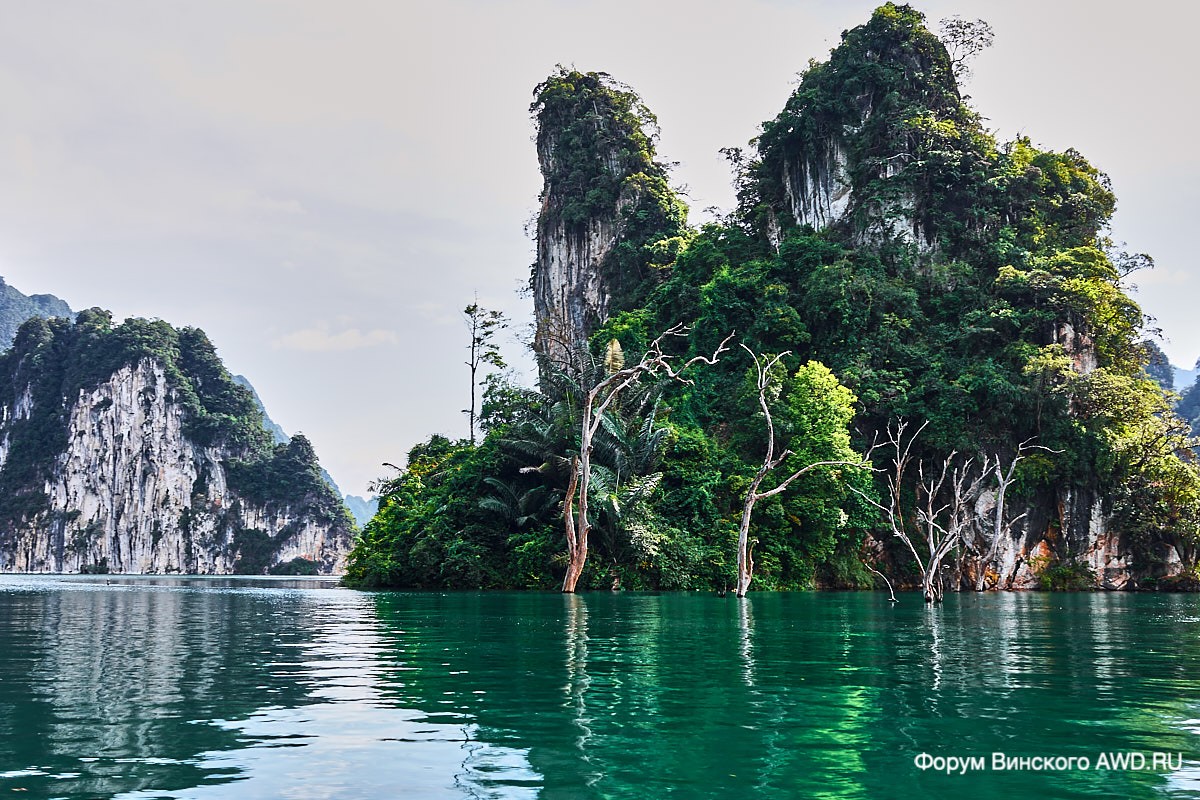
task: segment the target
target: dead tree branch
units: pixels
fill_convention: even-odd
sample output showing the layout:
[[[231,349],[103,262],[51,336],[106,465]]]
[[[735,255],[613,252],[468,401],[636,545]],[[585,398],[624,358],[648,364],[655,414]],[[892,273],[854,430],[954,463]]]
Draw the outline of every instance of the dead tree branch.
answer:
[[[766,421],[767,431],[767,447],[763,462],[752,480],[745,499],[738,540],[738,572],[736,596],[740,598],[745,596],[753,576],[753,562],[751,554],[753,543],[749,541],[749,530],[754,507],[758,501],[781,494],[797,479],[816,468],[826,466],[842,466],[869,468],[866,461],[828,460],[811,463],[796,470],[775,487],[766,491],[759,491],[765,477],[794,453],[789,449],[785,448],[777,454],[776,434],[773,417],[766,396],[772,381],[772,370],[791,351],[786,351],[771,357],[759,356],[743,343],[741,347],[746,350],[754,361],[757,373],[756,385],[759,405]]]
[[[588,497],[591,480],[591,463],[593,440],[601,425],[604,415],[624,390],[648,375],[653,376],[662,373],[672,379],[688,384],[693,382],[680,376],[685,369],[696,363],[716,364],[721,354],[728,351],[728,343],[734,334],[727,336],[710,356],[695,356],[677,367],[672,367],[671,362],[674,357],[663,352],[663,343],[669,337],[686,337],[691,330],[681,323],[670,328],[657,337],[639,362],[609,374],[589,390],[583,401],[580,449],[577,465],[578,505],[574,520],[568,514],[575,492],[574,480],[565,505],[568,510],[566,529],[568,548],[568,564],[562,588],[563,593],[573,593],[586,562],[590,524],[588,518]]]

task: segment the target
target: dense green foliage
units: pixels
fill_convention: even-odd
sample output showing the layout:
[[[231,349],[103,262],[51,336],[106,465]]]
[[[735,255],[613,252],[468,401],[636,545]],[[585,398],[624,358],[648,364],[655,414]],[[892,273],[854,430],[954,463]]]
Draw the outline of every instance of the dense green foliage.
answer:
[[[194,328],[177,329],[163,321],[132,318],[114,326],[110,312],[95,308],[81,311],[75,319],[32,317],[19,328],[12,349],[0,355],[0,403],[10,411],[2,432],[10,450],[0,474],[0,533],[33,521],[50,508],[43,489],[53,474],[58,456],[67,449],[68,420],[78,399],[111,379],[121,369],[149,362],[164,371],[170,402],[184,410],[184,434],[197,445],[217,450],[226,463],[229,486],[244,500],[269,508],[287,506],[307,516],[351,526],[344,506],[322,479],[311,444],[301,435],[275,447],[251,391],[233,380],[204,332]],[[209,476],[202,474],[193,490],[202,494]],[[148,404],[153,398],[145,393],[139,400]],[[251,542],[253,532],[245,532],[245,542]]]
[[[554,586],[563,564],[562,505],[578,443],[579,394],[603,376],[603,357],[613,339],[633,358],[660,332],[683,320],[694,326],[679,355],[709,354],[730,331],[757,353],[791,352],[779,389],[780,426],[801,462],[822,450],[802,411],[842,392],[854,398],[853,444],[860,453],[892,418],[927,420],[915,457],[939,460],[952,451],[1010,456],[1021,441],[1048,448],[1022,462],[1008,501],[1031,510],[1031,525],[1053,527],[1057,492],[1067,489],[1099,498],[1142,567],[1163,541],[1193,555],[1200,526],[1200,478],[1181,423],[1159,385],[1146,374],[1153,352],[1142,343],[1144,318],[1121,284],[1120,255],[1103,236],[1116,202],[1105,176],[1076,151],[1044,152],[1027,139],[998,144],[961,98],[947,51],[912,8],[887,3],[867,23],[848,32],[826,63],[811,63],[781,115],[764,124],[753,158],[734,153],[739,206],[725,221],[644,246],[664,254],[653,282],[642,281],[592,337],[587,369],[543,383],[542,393],[492,385],[488,433],[478,448],[437,438],[412,450],[406,471],[381,485],[382,503],[351,558],[351,579],[366,585],[461,586]],[[756,397],[746,378],[749,359],[738,351],[678,382],[647,387],[612,410],[596,447],[595,550],[584,584],[669,588],[729,586],[733,577],[737,514],[766,442]],[[868,584],[860,553],[864,534],[878,525],[849,475],[826,470],[759,505],[754,515],[758,588]],[[580,224],[609,206],[620,189],[604,165],[598,118],[624,120],[622,158],[651,165],[650,139],[637,133],[649,116],[634,96],[599,79],[561,71],[538,88],[539,139],[570,136],[571,148],[550,148],[547,181],[570,186],[571,204],[545,212]],[[820,230],[796,222],[797,187],[836,180],[841,169],[851,192],[845,213]],[[1046,585],[1066,589],[1088,577],[1081,565],[1051,563],[1043,573]],[[891,552],[896,574],[904,574],[904,553]],[[845,419],[822,429],[849,436]]]
[[[309,440],[302,434],[297,434],[284,443],[276,444],[270,448],[256,450],[246,458],[233,459],[226,464],[227,479],[230,487],[242,498],[258,506],[272,510],[288,507],[302,512],[304,516],[325,523],[337,523],[349,526],[348,510],[337,494],[324,478],[314,450]]]

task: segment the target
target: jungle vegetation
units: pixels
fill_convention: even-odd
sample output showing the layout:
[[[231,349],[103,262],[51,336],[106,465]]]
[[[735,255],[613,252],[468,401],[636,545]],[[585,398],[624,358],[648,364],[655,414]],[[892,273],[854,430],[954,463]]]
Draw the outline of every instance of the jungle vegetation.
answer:
[[[712,352],[733,332],[737,344],[717,362],[689,367],[686,381],[641,379],[605,410],[593,440],[589,501],[593,552],[578,587],[724,590],[737,584],[739,519],[760,466],[772,460],[762,410],[768,402],[774,434],[790,451],[762,491],[813,462],[834,462],[757,501],[750,533],[758,589],[872,585],[877,566],[903,582],[916,582],[916,569],[879,512],[892,501],[879,473],[851,467],[896,420],[921,421],[911,456],[949,465],[948,454],[980,454],[1007,465],[1007,505],[1046,509],[1061,486],[1094,493],[1140,563],[1164,540],[1192,553],[1200,527],[1200,480],[1186,424],[1173,413],[1145,340],[1148,321],[1126,290],[1126,275],[1149,258],[1121,252],[1106,236],[1116,201],[1108,178],[1079,152],[1043,150],[1028,138],[997,142],[959,91],[962,68],[916,10],[888,2],[865,24],[847,32],[826,61],[810,63],[785,107],[746,150],[729,149],[739,204],[718,222],[687,228],[654,150],[653,118],[632,90],[600,74],[561,69],[539,85],[532,110],[541,136],[557,142],[545,177],[560,188],[551,209],[581,224],[619,197],[622,176],[641,173],[650,184],[604,270],[626,270],[609,317],[579,349],[577,367],[544,369],[537,390],[488,379],[477,421],[484,435],[475,443],[434,436],[412,449],[399,475],[379,482],[380,507],[352,552],[348,579],[356,585],[440,588],[559,588],[568,565],[563,523],[577,479],[583,397],[680,322],[690,333],[670,342],[680,363]],[[845,209],[822,227],[797,221],[798,191],[844,181]],[[903,485],[893,493],[900,516],[914,513],[918,487]],[[633,166],[619,169],[602,155],[615,147]],[[868,534],[880,532],[881,548],[863,549]],[[771,363],[769,375],[756,368],[755,353]]]

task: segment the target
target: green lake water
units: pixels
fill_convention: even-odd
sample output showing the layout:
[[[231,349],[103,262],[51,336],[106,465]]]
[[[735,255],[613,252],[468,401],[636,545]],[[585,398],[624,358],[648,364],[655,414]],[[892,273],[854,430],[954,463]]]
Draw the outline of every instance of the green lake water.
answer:
[[[0,576],[0,796],[83,798],[855,798],[1200,797],[1200,596],[1001,594],[950,596],[943,606],[929,610],[912,594],[894,606],[878,593],[755,593],[745,602],[705,594],[359,593],[308,580]],[[925,759],[982,758],[963,775],[917,768]],[[1146,760],[1145,769],[1097,769],[1101,753]],[[1037,770],[1033,758],[1089,759],[1089,768]],[[995,770],[994,752],[1014,760],[1011,769]]]

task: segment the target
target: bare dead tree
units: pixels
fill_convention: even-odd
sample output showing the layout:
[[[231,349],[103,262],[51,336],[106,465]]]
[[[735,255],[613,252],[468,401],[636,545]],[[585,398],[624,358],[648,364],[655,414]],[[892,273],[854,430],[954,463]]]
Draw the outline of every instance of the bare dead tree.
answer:
[[[902,541],[918,564],[924,578],[925,566],[905,528],[905,523],[903,518],[902,489],[905,474],[911,462],[911,451],[913,443],[928,424],[928,421],[924,422],[906,442],[905,435],[909,425],[908,420],[900,419],[888,424],[887,432],[888,436],[885,445],[894,451],[890,466],[885,470],[888,492],[886,505],[858,489],[851,489],[861,498],[880,512],[888,524],[893,536]],[[869,457],[879,444],[872,446]]]
[[[814,462],[795,471],[774,488],[766,491],[760,491],[761,484],[768,474],[794,454],[786,447],[776,454],[777,442],[773,418],[767,398],[767,394],[772,382],[772,371],[790,351],[786,351],[770,358],[756,354],[743,343],[741,347],[752,357],[756,366],[758,401],[766,421],[767,431],[767,447],[763,462],[752,481],[745,499],[738,540],[738,571],[736,597],[745,597],[753,576],[752,544],[749,540],[749,530],[754,506],[759,501],[782,493],[796,480],[813,469],[825,466],[849,466],[867,468],[867,461],[834,460]]]
[[[973,58],[993,43],[994,34],[989,23],[981,19],[966,20],[957,15],[941,20],[941,30],[939,36],[946,48],[954,76],[960,83],[970,77],[970,63]]]
[[[886,504],[856,489],[851,489],[882,513],[893,535],[902,541],[914,559],[920,572],[922,593],[926,602],[941,602],[943,592],[942,563],[961,541],[973,523],[973,503],[981,488],[988,470],[986,460],[983,468],[975,472],[973,458],[957,464],[958,454],[952,451],[927,479],[925,465],[918,463],[917,503],[915,525],[916,530],[911,532],[903,516],[902,494],[906,474],[912,465],[912,446],[929,422],[924,422],[911,436],[907,436],[909,421],[901,419],[888,425],[885,446],[893,452],[890,466],[885,469],[888,492]],[[914,536],[919,538],[923,547],[919,549]]]
[[[984,591],[988,569],[994,562],[1000,542],[1005,538],[1010,537],[1013,529],[1028,513],[1023,513],[1009,520],[1004,519],[1007,491],[1015,481],[1015,471],[1019,463],[1027,458],[1030,451],[1038,449],[1053,453],[1058,452],[1044,446],[1031,444],[1031,439],[1019,444],[1011,461],[1005,467],[998,454],[991,464],[996,484],[992,524],[992,535],[985,554],[980,559],[975,584],[975,591],[979,592]]]
[[[974,503],[989,472],[989,463],[985,457],[981,470],[975,471],[973,458],[955,464],[959,453],[952,451],[943,461],[937,471],[926,478],[924,464],[918,464],[920,501],[916,512],[917,520],[925,541],[927,560],[922,570],[922,589],[926,602],[941,602],[944,587],[941,574],[942,564],[957,546],[966,542],[966,534],[974,523]]]
[[[671,379],[690,384],[692,380],[681,377],[683,370],[696,363],[716,364],[721,353],[726,352],[732,333],[723,340],[711,356],[696,356],[674,369],[670,362],[674,357],[663,353],[663,341],[669,337],[686,337],[690,330],[682,324],[677,324],[656,338],[638,363],[610,373],[589,390],[583,399],[580,450],[575,473],[564,504],[565,525],[568,551],[568,564],[562,588],[563,593],[573,593],[586,563],[590,525],[588,518],[588,495],[591,477],[592,442],[602,423],[604,415],[624,390],[636,383],[644,376],[656,376],[661,373]],[[576,491],[579,497],[576,513],[572,517],[571,510]]]
[[[884,582],[888,590],[890,602],[895,603],[898,601],[895,595],[893,587],[886,575],[863,560],[862,563],[868,570],[881,578]]]

